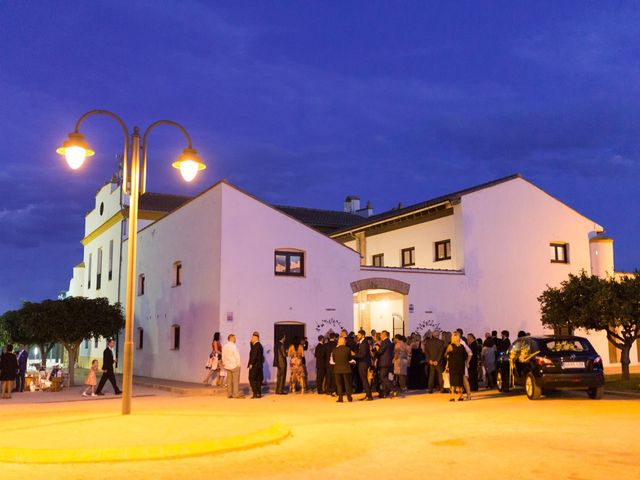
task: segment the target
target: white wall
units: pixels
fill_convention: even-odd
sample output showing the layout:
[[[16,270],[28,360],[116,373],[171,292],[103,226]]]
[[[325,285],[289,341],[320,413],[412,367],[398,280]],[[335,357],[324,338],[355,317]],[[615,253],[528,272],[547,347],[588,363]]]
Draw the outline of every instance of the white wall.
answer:
[[[274,379],[272,350],[274,343],[274,323],[286,321],[303,322],[306,326],[306,333],[311,345],[315,345],[319,327],[324,334],[330,327],[322,326],[322,320],[335,318],[347,329],[353,324],[353,296],[349,283],[359,275],[359,257],[357,253],[228,185],[222,184],[222,257],[221,316],[226,317],[226,312],[233,312],[233,323],[221,318],[221,333],[224,341],[229,333],[236,333],[243,363],[242,380],[247,381],[246,364],[251,333],[258,329],[266,355],[265,374],[267,379]],[[305,251],[305,277],[275,276],[274,271],[274,251],[280,248],[293,248]],[[311,379],[315,377],[315,366],[311,349],[306,356]]]
[[[134,351],[134,374],[152,377],[197,382],[204,378],[205,371],[204,366],[209,355],[213,333],[218,330],[219,317],[221,209],[221,187],[217,185],[162,219],[139,232],[138,240],[137,275],[145,274],[145,295],[136,296],[134,333],[137,340],[139,326],[144,329],[144,347]],[[180,325],[181,333],[180,350],[172,350],[171,327],[174,323]],[[182,285],[173,287],[173,265],[175,261],[182,261]],[[126,241],[123,247],[126,265]]]

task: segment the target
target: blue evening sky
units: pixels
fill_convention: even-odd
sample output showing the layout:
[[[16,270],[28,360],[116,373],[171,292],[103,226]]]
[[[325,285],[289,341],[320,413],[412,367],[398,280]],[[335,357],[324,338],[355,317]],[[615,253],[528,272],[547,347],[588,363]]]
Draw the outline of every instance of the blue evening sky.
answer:
[[[112,109],[132,127],[165,118],[184,123],[209,169],[192,185],[184,186],[170,164],[184,146],[181,136],[167,127],[155,130],[150,139],[150,191],[196,194],[223,177],[270,203],[339,209],[348,193],[372,201],[376,213],[402,202],[406,205],[517,172],[605,227],[615,239],[617,270],[640,268],[640,196],[640,9],[637,2],[399,2],[385,1],[262,2],[154,1],[2,1],[0,10],[0,312],[19,306],[20,299],[39,301],[67,288],[73,265],[82,260],[83,215],[93,207],[93,195],[115,170],[115,155],[121,152],[121,132],[112,120],[95,117],[82,128],[97,153],[81,172],[71,173],[54,151],[83,112],[96,108]]]

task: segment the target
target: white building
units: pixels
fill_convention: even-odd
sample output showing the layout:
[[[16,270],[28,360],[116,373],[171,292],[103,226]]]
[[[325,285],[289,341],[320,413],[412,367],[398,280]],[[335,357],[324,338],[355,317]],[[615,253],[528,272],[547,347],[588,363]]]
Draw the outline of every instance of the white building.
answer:
[[[213,334],[220,331],[223,341],[229,333],[236,333],[242,356],[247,359],[250,334],[258,329],[267,354],[266,379],[273,378],[271,352],[277,330],[307,336],[313,346],[317,335],[331,329],[372,329],[409,333],[438,327],[447,331],[460,327],[481,336],[487,331],[509,329],[513,338],[518,330],[543,334],[537,298],[548,285],[557,285],[571,273],[585,271],[599,275],[614,274],[613,241],[602,235],[604,228],[565,205],[520,176],[515,175],[411,206],[373,215],[370,204],[361,209],[357,197],[348,197],[343,211],[270,206],[223,180],[194,198],[147,194],[141,198],[141,223],[139,235],[135,317],[136,346],[134,374],[187,381],[201,381]],[[117,183],[108,183],[97,194],[95,208],[86,217],[84,262],[75,267],[70,294],[90,297],[105,296],[114,302],[124,298],[126,254],[126,202]],[[617,350],[609,347],[603,334],[589,336],[607,363],[618,362]],[[81,353],[81,361],[100,356],[103,346],[86,342]],[[311,376],[314,366],[311,352],[306,360]]]

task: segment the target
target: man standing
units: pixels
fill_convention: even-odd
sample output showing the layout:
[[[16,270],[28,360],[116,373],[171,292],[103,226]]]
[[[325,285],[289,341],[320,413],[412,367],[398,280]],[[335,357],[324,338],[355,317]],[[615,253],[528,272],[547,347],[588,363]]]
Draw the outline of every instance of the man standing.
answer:
[[[260,342],[259,332],[255,331],[252,336],[248,367],[249,371],[249,380],[253,395],[252,398],[261,398],[262,385],[263,379],[263,373],[264,355],[263,348]]]
[[[20,392],[24,392],[25,382],[25,377],[27,368],[28,358],[28,353],[25,349],[25,344],[19,344],[19,350],[17,354],[17,358],[19,369],[18,375],[16,378],[16,391]]]
[[[440,391],[444,391],[442,377],[442,364],[445,348],[444,342],[439,337],[440,333],[436,330],[432,332],[432,337],[426,339],[424,345],[424,351],[426,359],[428,371],[428,392],[433,394],[434,388],[438,388]]]
[[[274,355],[274,361],[273,366],[277,368],[277,380],[275,393],[281,395],[287,394],[284,391],[286,381],[287,359],[287,353],[285,349],[286,334],[281,334],[276,344]]]
[[[244,398],[240,395],[239,388],[239,381],[241,366],[241,361],[239,351],[236,344],[236,338],[234,334],[230,334],[228,337],[228,342],[222,347],[222,359],[224,367],[227,373],[227,386],[228,398]]]
[[[335,395],[336,389],[336,384],[334,372],[334,364],[332,363],[331,356],[333,352],[336,347],[336,339],[337,335],[333,332],[329,332],[329,340],[327,344],[325,344],[326,366],[327,368],[327,384],[326,388],[325,393],[329,395]]]
[[[368,371],[371,364],[371,358],[369,342],[366,338],[366,333],[364,330],[360,330],[357,334],[357,350],[354,358],[355,358],[357,366],[357,371],[364,391],[366,395],[362,400],[372,401],[373,399],[371,389],[368,379]]]
[[[324,342],[324,336],[320,335],[318,338],[318,343],[315,349],[314,353],[316,364],[316,378],[317,394],[323,394],[325,389],[324,387],[326,374],[327,370],[327,363],[325,347]]]
[[[393,370],[393,358],[394,354],[393,349],[393,345],[389,339],[389,332],[384,329],[381,333],[381,343],[376,355],[378,359],[379,380],[381,389],[380,398],[397,395],[393,382],[390,380],[389,375]]]
[[[511,342],[509,336],[509,331],[504,329],[501,333],[501,339],[499,345],[500,348],[498,349],[500,353],[506,353],[510,347],[511,346]]]
[[[103,353],[102,375],[98,386],[96,390],[96,395],[105,395],[101,392],[107,380],[109,380],[114,390],[115,395],[122,394],[116,383],[114,371],[114,366],[116,363],[116,359],[113,353],[113,348],[115,344],[115,340],[111,338],[107,340],[107,346]]]

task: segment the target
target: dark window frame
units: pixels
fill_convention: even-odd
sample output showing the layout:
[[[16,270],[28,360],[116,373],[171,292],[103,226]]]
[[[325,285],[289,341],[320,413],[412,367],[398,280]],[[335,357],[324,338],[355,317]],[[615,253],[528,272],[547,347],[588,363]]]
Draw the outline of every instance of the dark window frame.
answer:
[[[568,243],[552,242],[548,245],[553,249],[553,256],[550,260],[551,263],[569,264],[569,254]],[[563,259],[560,259],[558,253],[561,250],[563,253]]]
[[[301,251],[285,250],[274,250],[274,274],[277,276],[283,276],[304,277],[306,269],[305,268],[305,252]],[[295,272],[291,271],[291,257],[294,256],[300,257],[300,272]],[[277,258],[278,256],[282,256],[286,257],[285,264],[285,271],[280,272],[276,270],[278,265]]]
[[[172,286],[174,287],[181,286],[182,284],[183,277],[182,276],[182,268],[183,266],[181,261],[175,261],[173,265],[173,281]]]
[[[372,256],[372,266],[377,267],[384,267],[384,255],[385,254],[381,253]]]
[[[145,295],[145,291],[146,285],[145,286],[146,280],[145,274],[142,273],[138,275],[138,291],[136,295],[141,296]]]
[[[402,267],[416,266],[415,265],[415,247],[408,247],[410,248],[405,248],[401,250],[401,263]],[[405,262],[405,253],[408,253],[410,256],[410,262]]]
[[[138,338],[136,344],[138,350],[142,350],[144,345],[144,330],[142,327],[138,327]]]
[[[452,256],[451,255],[451,239],[445,239],[447,240],[438,241],[434,243],[434,261],[436,262],[448,260],[451,260]],[[444,256],[440,257],[439,254],[439,246],[443,245],[445,250]]]
[[[180,325],[176,324],[171,325],[172,331],[172,343],[171,350],[179,350],[180,348]]]

